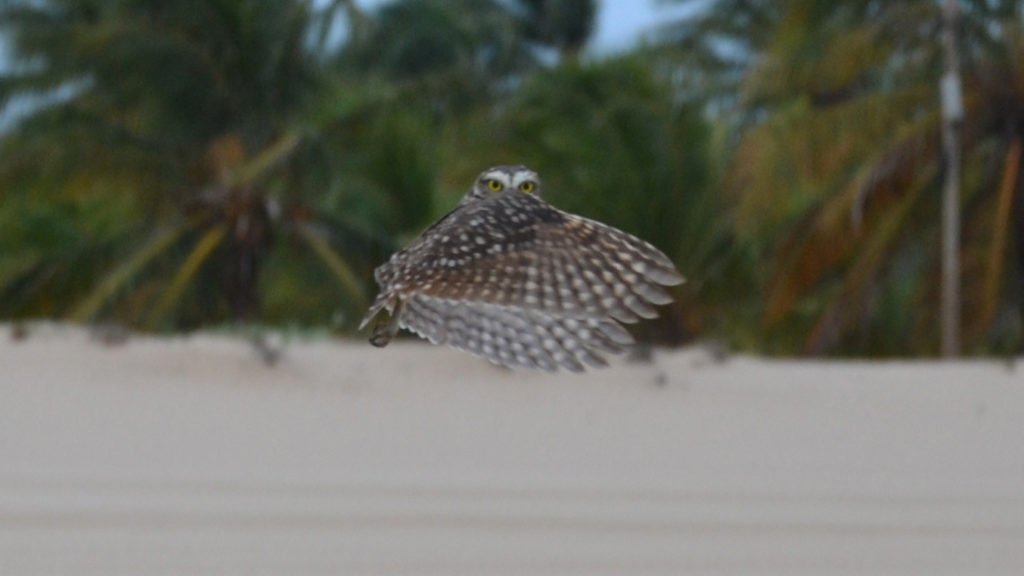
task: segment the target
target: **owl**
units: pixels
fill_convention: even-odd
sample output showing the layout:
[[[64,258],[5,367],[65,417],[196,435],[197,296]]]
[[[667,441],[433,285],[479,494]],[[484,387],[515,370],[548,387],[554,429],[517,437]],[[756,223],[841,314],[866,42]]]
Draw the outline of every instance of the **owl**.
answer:
[[[588,366],[607,366],[604,354],[620,352],[634,341],[621,324],[657,316],[654,306],[672,302],[663,286],[677,285],[685,280],[666,256],[650,244],[611,226],[554,208],[542,199],[539,175],[524,166],[498,166],[484,171],[456,207],[374,271],[380,291],[359,329],[379,315],[369,341],[376,346],[386,346],[400,328],[406,328],[435,344],[447,344],[503,366],[579,371]]]

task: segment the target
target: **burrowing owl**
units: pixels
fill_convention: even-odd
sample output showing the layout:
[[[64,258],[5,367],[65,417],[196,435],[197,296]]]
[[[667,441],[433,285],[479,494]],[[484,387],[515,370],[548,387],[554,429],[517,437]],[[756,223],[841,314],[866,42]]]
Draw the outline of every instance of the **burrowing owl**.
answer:
[[[541,185],[536,173],[522,166],[500,166],[484,171],[456,207],[374,272],[381,289],[360,329],[384,308],[391,316],[376,323],[370,342],[384,347],[402,326],[437,344],[447,344],[485,358],[499,365],[536,367],[552,371],[562,367],[579,372],[586,365],[605,366],[601,352],[619,352],[634,340],[620,324],[657,316],[651,304],[668,304],[672,298],[660,287],[679,284],[684,280],[669,259],[652,245],[610,226],[556,209],[541,199]]]

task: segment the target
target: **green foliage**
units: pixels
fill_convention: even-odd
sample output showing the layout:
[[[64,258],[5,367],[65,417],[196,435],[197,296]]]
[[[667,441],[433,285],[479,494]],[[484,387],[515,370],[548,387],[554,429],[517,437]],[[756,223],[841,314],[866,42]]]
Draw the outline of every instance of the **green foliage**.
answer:
[[[672,71],[680,60],[698,65],[697,79],[711,89],[704,94],[683,82],[681,94],[701,97],[731,128],[730,167],[722,185],[735,201],[737,239],[768,264],[758,276],[761,295],[758,340],[774,343],[770,349],[781,352],[884,354],[937,351],[938,199],[942,162],[939,146],[938,84],[941,71],[941,13],[934,1],[880,3],[860,0],[832,3],[798,0],[775,2],[721,0],[707,4],[698,16],[671,29],[666,37],[691,58],[679,60],[665,47],[662,64]],[[1013,226],[1009,207],[1022,189],[1015,169],[1022,134],[1019,113],[1024,97],[1021,69],[1022,8],[1018,2],[963,2],[961,36],[965,84],[963,280],[967,339],[976,350],[990,349],[986,343],[1006,340],[1000,326],[1020,324],[998,315],[1020,316],[1024,304],[1017,291],[1007,290],[1024,271],[1019,264],[1008,266],[1010,238],[1024,238]],[[721,86],[730,86],[739,97],[722,96]]]
[[[385,4],[373,15],[364,34],[344,48],[339,63],[342,72],[358,77],[380,78],[396,87],[412,105],[425,109],[423,113],[449,113],[470,106],[484,104],[501,92],[505,79],[537,66],[536,58],[519,32],[517,21],[505,6],[492,0],[407,0]]]
[[[261,266],[278,242],[316,222],[321,226],[320,242],[305,244],[329,271],[349,266],[343,253],[375,245],[383,253],[385,241],[363,234],[359,226],[345,226],[344,206],[323,206],[321,190],[336,188],[347,174],[326,169],[338,160],[336,154],[352,147],[345,132],[367,108],[367,90],[354,90],[354,104],[342,107],[325,45],[313,42],[336,6],[314,14],[308,3],[291,0],[192,2],[54,0],[47,2],[9,2],[3,6],[2,25],[18,63],[3,79],[3,95],[40,94],[51,97],[5,136],[0,182],[6,196],[34,193],[26,204],[5,200],[1,218],[23,219],[25,213],[40,213],[31,239],[13,228],[0,233],[0,242],[24,243],[27,248],[11,253],[0,277],[3,315],[66,315],[84,321],[106,316],[138,326],[188,327],[231,319],[249,319],[259,314]],[[334,275],[352,313],[364,305],[363,287]],[[95,213],[86,209],[87,192],[117,198]],[[370,265],[355,257],[361,276],[369,276]],[[109,229],[104,236],[89,233],[102,221]],[[368,196],[388,192],[374,188],[361,191]],[[134,210],[116,212],[124,203]]]
[[[563,62],[574,63],[578,61],[579,53],[593,32],[597,13],[597,3],[593,0],[518,0],[517,5],[521,12],[520,25],[527,38],[557,49]]]
[[[230,0],[165,3],[151,0],[25,0],[3,3],[0,24],[17,62],[0,78],[0,105],[16,97],[39,98],[37,106],[3,136],[0,164],[0,315],[7,317],[53,316],[85,321],[108,319],[147,329],[183,329],[238,319],[351,327],[362,312],[371,287],[371,269],[450,205],[435,198],[449,127],[497,113],[541,66],[537,45],[575,53],[585,44],[594,20],[594,2],[499,3],[488,0],[405,0],[366,15],[351,2],[312,3],[296,0]],[[622,121],[642,132],[660,120],[659,112]],[[331,30],[344,21],[349,24],[347,41],[338,45]],[[550,132],[572,128],[552,114]],[[616,115],[624,115],[629,103],[619,98]],[[648,100],[666,96],[646,87]],[[614,104],[595,100],[594,108]]]
[[[397,0],[365,13],[351,1],[243,0],[160,2],[153,0],[15,0],[0,4],[0,27],[17,61],[0,78],[0,107],[26,97],[36,103],[0,140],[0,317],[104,318],[156,330],[191,328],[239,319],[347,330],[357,322],[373,289],[372,268],[456,203],[480,169],[500,163],[525,163],[541,173],[545,196],[557,205],[641,235],[670,254],[690,281],[676,291],[678,303],[646,337],[673,341],[695,336],[719,337],[738,347],[776,353],[841,354],[929,354],[937,350],[939,133],[940,12],[932,1],[688,0],[697,14],[663,29],[655,42],[630,54],[595,62],[578,58],[591,34],[599,3],[585,0]],[[1020,162],[1024,136],[1024,8],[1015,1],[963,1],[964,126],[963,269],[967,348],[980,352],[1016,350],[1024,337]]]

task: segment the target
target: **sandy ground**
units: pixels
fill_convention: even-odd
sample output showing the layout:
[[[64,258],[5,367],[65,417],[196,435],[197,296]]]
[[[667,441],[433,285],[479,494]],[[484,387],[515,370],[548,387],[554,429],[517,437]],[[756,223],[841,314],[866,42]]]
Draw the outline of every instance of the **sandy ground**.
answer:
[[[180,339],[133,338],[121,346],[105,346],[78,330],[51,328],[14,343],[6,327],[0,334],[0,574],[93,575],[178,574],[552,574],[1024,574],[1024,370],[1005,363],[838,363],[776,362],[737,356],[720,363],[702,349],[656,352],[652,363],[617,362],[611,369],[576,376],[504,371],[454,351],[403,341],[381,351],[357,342],[290,343],[280,363],[267,368],[245,342],[215,335]]]

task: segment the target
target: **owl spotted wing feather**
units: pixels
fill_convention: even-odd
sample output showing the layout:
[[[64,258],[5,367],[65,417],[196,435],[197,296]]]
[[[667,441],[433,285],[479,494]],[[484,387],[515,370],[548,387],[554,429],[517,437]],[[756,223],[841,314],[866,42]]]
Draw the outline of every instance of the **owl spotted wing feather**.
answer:
[[[607,366],[601,352],[618,352],[633,342],[632,337],[615,322],[607,319],[589,319],[567,318],[545,312],[489,303],[457,301],[419,295],[412,298],[406,303],[400,324],[436,344],[447,344],[485,358],[500,365],[538,368],[553,371],[561,367],[573,371],[581,371],[586,366]]]
[[[377,278],[382,287],[395,291],[404,299],[416,293],[459,301],[474,301],[519,307],[581,317],[606,315],[626,323],[656,314],[650,304],[664,304],[672,300],[660,286],[671,286],[683,281],[669,259],[650,244],[612,227],[555,209],[534,196],[512,191],[455,210],[378,270]]]
[[[406,327],[434,343],[451,345],[502,365],[580,371],[587,365],[606,366],[602,353],[618,352],[633,339],[618,323],[656,316],[653,306],[672,301],[662,286],[671,286],[684,281],[668,258],[650,244],[604,224],[557,210],[536,197],[512,190],[460,205],[374,272],[381,290],[362,325],[385,309],[391,314],[376,323],[370,342],[379,346],[387,345],[399,327]]]

